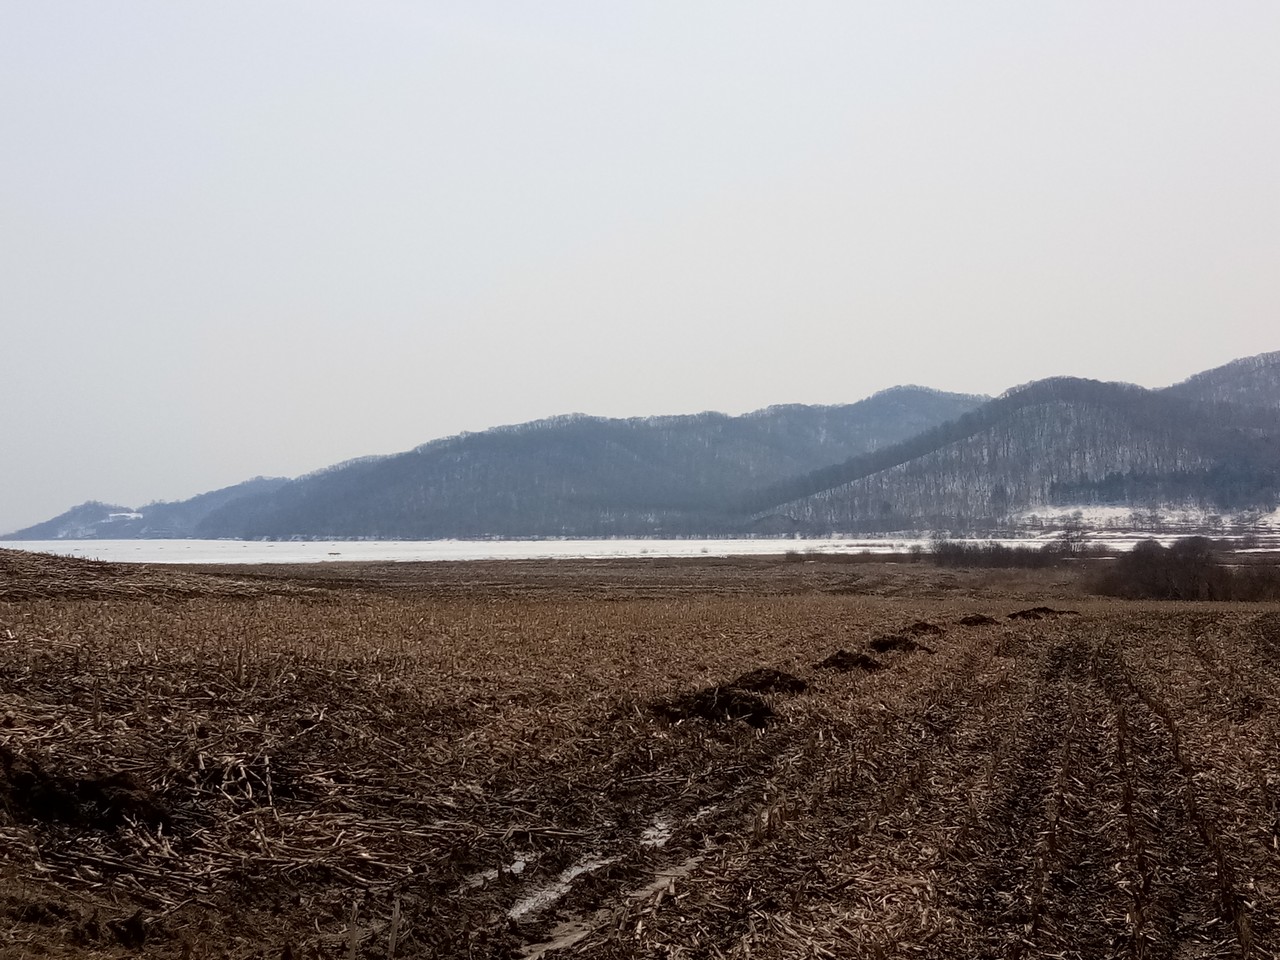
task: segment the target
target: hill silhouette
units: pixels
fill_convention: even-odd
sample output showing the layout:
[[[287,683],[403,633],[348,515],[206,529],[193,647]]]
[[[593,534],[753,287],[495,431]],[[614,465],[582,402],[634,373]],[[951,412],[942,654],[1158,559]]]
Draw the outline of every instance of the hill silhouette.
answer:
[[[49,539],[66,537],[385,538],[421,539],[505,537],[694,536],[1009,528],[1031,511],[1091,505],[1126,506],[1138,511],[1189,505],[1219,513],[1274,510],[1280,493],[1280,351],[1233,361],[1161,390],[1061,376],[1024,385],[993,399],[910,386],[893,388],[853,404],[833,406],[777,405],[737,417],[718,413],[625,419],[569,415],[435,440],[405,453],[356,459],[292,480],[261,478],[184,501],[128,508],[90,502],[8,538]]]

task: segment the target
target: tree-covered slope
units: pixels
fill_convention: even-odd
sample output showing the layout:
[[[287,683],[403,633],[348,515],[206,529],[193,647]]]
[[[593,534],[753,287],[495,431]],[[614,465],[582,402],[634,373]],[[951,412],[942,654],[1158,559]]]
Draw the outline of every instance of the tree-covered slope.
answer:
[[[752,505],[754,528],[805,532],[978,526],[997,524],[1014,513],[1055,504],[1112,503],[1136,506],[1195,501],[1223,509],[1274,505],[1280,486],[1280,416],[1263,406],[1202,402],[1167,391],[1151,391],[1129,385],[1058,377],[1019,388],[957,419],[899,444],[764,490]]]
[[[976,407],[985,399],[905,386],[845,406],[777,406],[736,417],[717,413],[621,420],[568,416],[438,440],[403,454],[352,462],[299,479],[267,494],[234,502],[211,514],[197,529],[201,536],[266,537],[311,536],[438,537],[723,533],[741,522],[737,509],[750,491],[837,460],[894,443]]]
[[[256,478],[239,484],[201,494],[183,501],[153,503],[135,509],[92,501],[77,506],[52,519],[12,533],[0,538],[12,540],[185,538],[195,535],[196,526],[211,512],[234,500],[272,491],[287,482],[284,478]]]
[[[1280,350],[1235,360],[1219,367],[1199,373],[1180,383],[1165,389],[1167,393],[1181,397],[1204,402],[1229,403],[1280,410]]]
[[[686,535],[997,527],[1038,508],[1100,504],[1147,508],[1192,504],[1218,512],[1275,507],[1280,488],[1280,356],[1279,351],[1234,361],[1162,390],[1070,378],[1055,378],[1019,387],[994,400],[912,387],[893,388],[854,404],[838,406],[775,406],[738,417],[715,413],[620,420],[571,415],[437,440],[405,453],[350,461],[292,481],[258,480],[177,503],[152,504],[135,511],[91,502],[11,537],[34,539],[61,537],[342,537],[395,538]]]

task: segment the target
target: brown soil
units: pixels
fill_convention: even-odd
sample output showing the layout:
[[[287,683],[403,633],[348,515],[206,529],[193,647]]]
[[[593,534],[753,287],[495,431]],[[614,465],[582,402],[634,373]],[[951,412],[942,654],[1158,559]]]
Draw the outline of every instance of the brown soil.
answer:
[[[163,803],[153,793],[127,773],[111,772],[95,776],[81,777],[49,772],[35,758],[19,756],[7,747],[0,744],[0,806],[10,818],[19,822],[61,823],[94,830],[114,830],[131,821],[159,828],[169,822],[170,816]]]

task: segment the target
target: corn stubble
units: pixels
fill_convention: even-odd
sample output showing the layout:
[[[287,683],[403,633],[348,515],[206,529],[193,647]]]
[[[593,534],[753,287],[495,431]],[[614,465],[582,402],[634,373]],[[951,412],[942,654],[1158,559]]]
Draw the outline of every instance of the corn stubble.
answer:
[[[1003,583],[951,572],[945,582],[911,567],[870,571],[859,595],[836,565],[771,563],[656,565],[452,565],[374,570],[200,572],[108,567],[0,553],[0,955],[231,957],[1272,957],[1280,947],[1280,614],[1274,606],[1090,602],[1051,578]],[[836,651],[865,656],[879,637],[923,635],[928,644],[881,645],[878,670],[815,668]],[[771,714],[756,727],[729,710],[672,710],[672,704],[724,703],[727,691],[761,700]],[[1053,598],[1078,614],[1008,619],[1032,602]]]

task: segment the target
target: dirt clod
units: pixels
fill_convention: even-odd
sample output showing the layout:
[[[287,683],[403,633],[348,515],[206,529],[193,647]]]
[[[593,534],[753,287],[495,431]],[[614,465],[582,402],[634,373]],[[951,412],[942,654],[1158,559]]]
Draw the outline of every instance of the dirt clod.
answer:
[[[971,614],[959,619],[957,623],[964,626],[978,626],[993,625],[999,622],[995,618],[984,614]]]
[[[943,628],[931,622],[922,620],[918,620],[900,632],[908,636],[936,636],[941,635],[945,632]]]
[[[770,668],[759,668],[743,674],[734,680],[729,686],[741,690],[765,693],[799,694],[805,691],[807,687],[806,682],[788,673]]]
[[[765,701],[752,693],[730,686],[715,686],[681,697],[657,702],[652,705],[655,711],[674,722],[697,718],[713,722],[743,720],[753,727],[762,728],[776,715]]]
[[[934,652],[931,648],[919,643],[911,637],[901,634],[890,634],[872,640],[869,645],[872,650],[879,653],[896,652],[909,652],[922,651],[930,653]]]
[[[110,921],[108,927],[122,947],[129,949],[139,949],[145,945],[148,933],[141,909],[126,919],[122,920]]]
[[[153,825],[168,822],[170,813],[157,798],[127,773],[112,772],[93,777],[79,778],[47,770],[38,762],[0,745],[0,807],[15,820],[21,822],[53,822],[94,829],[112,830],[132,819]]]
[[[1066,615],[1075,615],[1079,611],[1069,610],[1060,610],[1045,606],[1037,606],[1009,614],[1007,619],[1016,620],[1037,620]]]
[[[868,655],[840,649],[823,660],[813,665],[815,669],[830,669],[842,672],[848,672],[858,669],[870,672],[883,669],[883,664]]]

